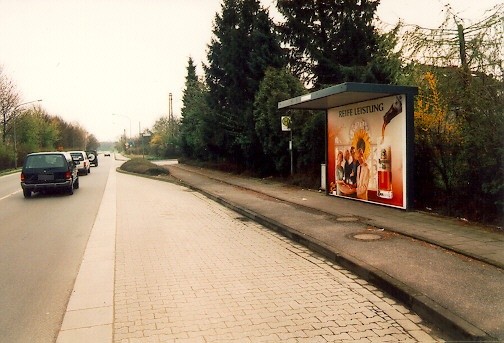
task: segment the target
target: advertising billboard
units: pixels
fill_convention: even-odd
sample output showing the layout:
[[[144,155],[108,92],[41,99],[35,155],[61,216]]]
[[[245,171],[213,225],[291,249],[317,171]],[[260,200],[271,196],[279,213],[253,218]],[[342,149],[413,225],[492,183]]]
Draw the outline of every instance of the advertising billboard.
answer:
[[[352,198],[364,201],[406,209],[406,95],[395,95],[327,109],[327,181],[329,194],[340,197]]]

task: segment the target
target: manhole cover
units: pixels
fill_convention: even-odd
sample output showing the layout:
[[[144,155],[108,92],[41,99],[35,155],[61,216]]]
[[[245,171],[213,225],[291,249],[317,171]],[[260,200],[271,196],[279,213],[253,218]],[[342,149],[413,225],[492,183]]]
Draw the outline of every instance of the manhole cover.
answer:
[[[382,236],[377,234],[367,233],[359,233],[361,234],[357,234],[353,235],[353,238],[360,240],[370,241],[374,240],[378,240],[382,238]]]
[[[344,222],[349,222],[358,221],[358,218],[356,217],[340,217],[336,219],[337,221]]]

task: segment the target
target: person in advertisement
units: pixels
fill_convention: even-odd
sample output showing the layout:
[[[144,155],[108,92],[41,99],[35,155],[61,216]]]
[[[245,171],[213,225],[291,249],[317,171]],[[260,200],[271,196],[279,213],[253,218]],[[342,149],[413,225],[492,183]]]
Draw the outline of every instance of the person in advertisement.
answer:
[[[337,195],[341,195],[340,186],[340,185],[344,183],[344,175],[345,177],[344,170],[344,165],[345,167],[343,153],[342,151],[338,151],[337,155],[336,172],[336,184]]]
[[[359,163],[357,169],[357,177],[356,182],[357,186],[356,189],[357,198],[364,200],[368,200],[368,184],[369,186],[370,173],[368,165],[364,159],[364,152],[361,148],[357,150],[356,157]]]
[[[343,176],[341,180],[337,179],[336,186],[336,194],[338,195],[355,196],[357,184],[357,164],[358,162],[355,158],[355,147],[351,146],[349,149],[345,149],[344,158],[341,163],[342,167]],[[336,155],[343,157],[343,153],[340,149]]]
[[[354,165],[354,161],[352,156],[349,150],[345,150],[345,163],[344,172],[345,178],[344,176],[344,181],[347,185],[351,185],[354,184],[353,179]]]
[[[350,154],[352,161],[352,170],[350,176],[351,182],[349,183],[355,186],[356,186],[357,182],[357,170],[359,165],[359,161],[357,158],[356,154],[356,150],[354,146],[353,145],[350,149]]]

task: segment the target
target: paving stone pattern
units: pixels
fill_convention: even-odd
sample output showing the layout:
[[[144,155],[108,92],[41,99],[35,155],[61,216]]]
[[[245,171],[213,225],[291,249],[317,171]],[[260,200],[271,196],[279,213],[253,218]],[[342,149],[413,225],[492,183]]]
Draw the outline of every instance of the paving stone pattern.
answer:
[[[380,342],[427,342],[440,341],[419,317],[351,273],[327,261],[299,245],[246,219],[197,193],[176,185],[118,174],[118,199],[114,315],[114,342]]]

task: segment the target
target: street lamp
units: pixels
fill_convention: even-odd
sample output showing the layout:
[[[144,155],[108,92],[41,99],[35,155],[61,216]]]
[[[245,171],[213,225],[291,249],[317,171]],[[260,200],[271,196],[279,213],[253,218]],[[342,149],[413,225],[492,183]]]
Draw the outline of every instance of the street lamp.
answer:
[[[13,115],[13,121],[14,129],[13,127],[14,139],[14,165],[15,169],[17,169],[17,160],[18,156],[17,151],[17,146],[16,127],[16,119],[15,112],[19,107],[32,103],[40,102],[43,100],[41,99],[37,99],[39,100],[35,100],[22,103],[15,106],[12,111]]]
[[[131,140],[131,118],[128,116],[121,114],[111,114],[114,116],[122,116],[128,119],[129,121],[130,127],[129,132],[129,136]]]

